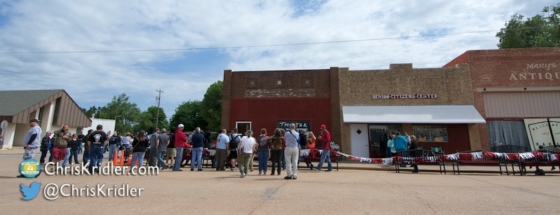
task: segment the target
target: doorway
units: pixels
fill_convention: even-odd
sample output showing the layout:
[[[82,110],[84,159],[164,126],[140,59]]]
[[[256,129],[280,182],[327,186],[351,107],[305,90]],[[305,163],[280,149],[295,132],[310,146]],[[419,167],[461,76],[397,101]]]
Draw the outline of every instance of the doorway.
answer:
[[[241,122],[236,122],[236,127],[238,131],[238,133],[243,135],[246,132],[250,130],[251,130],[251,122],[249,121],[239,121]]]
[[[369,125],[369,130],[370,156],[374,158],[381,158],[386,157],[385,154],[387,147],[387,142],[390,134],[398,132],[402,132],[402,125],[398,124],[394,124],[392,125]]]

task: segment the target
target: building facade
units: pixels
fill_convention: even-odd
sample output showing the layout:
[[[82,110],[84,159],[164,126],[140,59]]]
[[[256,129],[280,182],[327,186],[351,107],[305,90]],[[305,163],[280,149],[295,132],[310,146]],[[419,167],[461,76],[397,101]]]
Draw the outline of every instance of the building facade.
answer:
[[[527,150],[537,150],[538,146],[553,147],[560,143],[560,48],[532,48],[526,49],[478,50],[465,52],[444,66],[447,67],[454,67],[458,64],[468,63],[470,66],[474,97],[476,109],[486,118],[487,123],[479,126],[482,148],[488,150],[504,145],[518,146]]]
[[[524,151],[536,150],[538,146],[555,147],[560,141],[560,48],[536,48],[529,49],[481,50],[467,51],[441,68],[413,68],[412,64],[392,64],[387,70],[353,70],[336,67],[320,70],[260,71],[225,71],[222,110],[222,126],[229,129],[236,127],[243,131],[249,129],[256,131],[263,127],[270,131],[278,127],[285,128],[289,122],[297,122],[298,129],[318,132],[321,124],[326,124],[332,134],[334,142],[340,145],[342,151],[361,157],[385,157],[386,135],[397,132],[418,136],[419,145],[428,150],[435,147],[449,153],[472,150],[492,150],[502,146],[515,146]]]
[[[20,91],[0,91],[0,121],[2,126],[0,132],[4,138],[4,149],[10,149],[15,146],[22,146],[25,136],[29,129],[29,121],[32,119],[39,119],[39,125],[42,129],[44,136],[47,131],[53,131],[61,128],[62,125],[68,125],[70,133],[76,133],[80,131],[82,127],[91,127],[91,121],[82,111],[72,98],[67,94],[65,90],[22,90]]]

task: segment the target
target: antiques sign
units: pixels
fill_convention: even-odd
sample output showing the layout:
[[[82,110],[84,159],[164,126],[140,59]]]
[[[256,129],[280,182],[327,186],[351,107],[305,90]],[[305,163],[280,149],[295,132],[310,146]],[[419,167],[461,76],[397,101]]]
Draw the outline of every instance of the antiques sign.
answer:
[[[556,63],[530,63],[532,64],[527,64],[526,68],[527,72],[512,72],[509,81],[535,80],[547,80],[551,81],[560,80],[560,73],[558,72],[552,72],[549,70],[553,70],[558,67]],[[536,71],[534,70],[539,70],[541,71]]]
[[[437,94],[375,94],[377,95],[373,95],[373,99],[377,100],[378,99],[437,99]]]

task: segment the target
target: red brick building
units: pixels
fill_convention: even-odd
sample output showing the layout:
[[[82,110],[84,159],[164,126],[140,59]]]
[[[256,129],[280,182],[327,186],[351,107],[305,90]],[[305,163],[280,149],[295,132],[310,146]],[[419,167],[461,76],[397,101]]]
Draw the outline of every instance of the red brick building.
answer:
[[[560,48],[532,48],[526,49],[478,50],[468,51],[454,59],[443,67],[453,67],[458,64],[469,63],[475,104],[477,109],[486,119],[487,123],[479,126],[482,148],[487,150],[500,145],[513,145],[529,147],[533,150],[539,145],[550,146],[560,143]]]

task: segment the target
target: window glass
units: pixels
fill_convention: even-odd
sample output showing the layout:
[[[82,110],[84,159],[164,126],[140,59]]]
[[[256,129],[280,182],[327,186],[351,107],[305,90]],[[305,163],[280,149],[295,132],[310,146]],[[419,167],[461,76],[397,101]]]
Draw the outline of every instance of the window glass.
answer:
[[[413,134],[418,138],[416,139],[420,142],[448,142],[447,126],[446,128],[446,126],[430,125],[431,126],[425,125],[414,125],[413,128]]]

